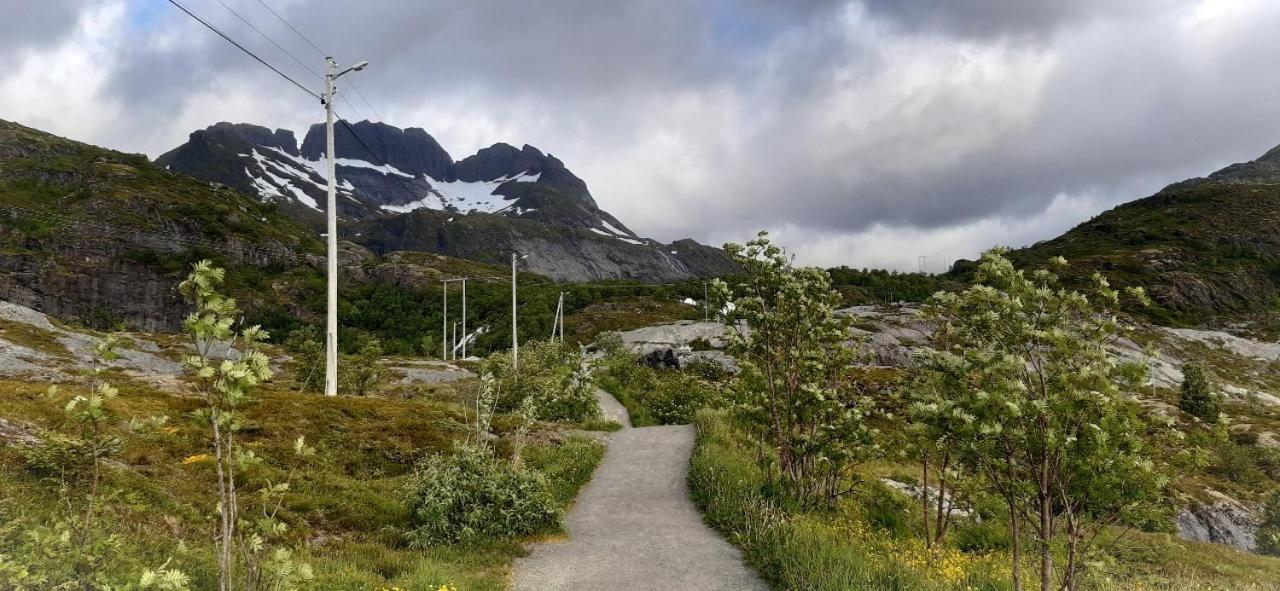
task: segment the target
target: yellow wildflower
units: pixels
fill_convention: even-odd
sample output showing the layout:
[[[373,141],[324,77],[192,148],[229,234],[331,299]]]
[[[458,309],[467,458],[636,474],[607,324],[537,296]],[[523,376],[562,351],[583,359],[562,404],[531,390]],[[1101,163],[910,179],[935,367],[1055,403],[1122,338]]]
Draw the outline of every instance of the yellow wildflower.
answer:
[[[202,453],[189,456],[183,459],[181,463],[185,465],[201,462],[207,461],[211,459],[211,455],[206,453]]]

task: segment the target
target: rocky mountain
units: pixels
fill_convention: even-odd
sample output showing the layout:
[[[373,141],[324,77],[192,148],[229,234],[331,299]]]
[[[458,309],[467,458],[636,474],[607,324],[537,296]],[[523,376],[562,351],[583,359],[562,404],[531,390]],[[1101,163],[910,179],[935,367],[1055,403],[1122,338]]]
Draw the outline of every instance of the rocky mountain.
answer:
[[[728,273],[734,268],[721,251],[686,240],[669,246],[638,236],[616,218],[599,208],[584,182],[555,157],[528,145],[518,148],[500,142],[457,161],[425,130],[365,121],[335,126],[335,152],[339,215],[344,237],[378,251],[421,250],[497,263],[511,251],[537,253],[529,261],[530,269],[564,281],[625,278],[652,282]],[[320,227],[325,206],[324,126],[312,125],[299,145],[293,132],[245,124],[220,123],[191,134],[188,142],[156,159],[160,166],[239,190],[309,225]]]
[[[1280,323],[1280,146],[1255,160],[1231,165],[1207,176],[1175,183],[1151,196],[1122,205],[1101,214],[1058,237],[1011,253],[1011,258],[1024,264],[1040,265],[1053,256],[1063,255],[1071,264],[1068,277],[1082,283],[1097,269],[1118,285],[1144,285],[1156,304],[1143,312],[1160,322],[1180,324],[1226,324],[1243,321],[1273,329]],[[960,262],[956,270],[962,272],[968,263]]]

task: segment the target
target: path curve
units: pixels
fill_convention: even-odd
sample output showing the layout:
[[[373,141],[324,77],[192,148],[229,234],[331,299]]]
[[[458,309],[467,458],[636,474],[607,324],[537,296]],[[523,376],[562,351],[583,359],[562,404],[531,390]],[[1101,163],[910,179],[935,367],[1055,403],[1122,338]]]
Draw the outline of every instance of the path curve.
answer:
[[[607,454],[565,518],[567,539],[535,544],[530,555],[515,561],[514,591],[592,591],[609,590],[696,589],[702,591],[765,590],[769,588],[742,563],[739,552],[705,524],[689,497],[686,482],[688,463],[694,444],[694,426],[627,427],[610,435]]]

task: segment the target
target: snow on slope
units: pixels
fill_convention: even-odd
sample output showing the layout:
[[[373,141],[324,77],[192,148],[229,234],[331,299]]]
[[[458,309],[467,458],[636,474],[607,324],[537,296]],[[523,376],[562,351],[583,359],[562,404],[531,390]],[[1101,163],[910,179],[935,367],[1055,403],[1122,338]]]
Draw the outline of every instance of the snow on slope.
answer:
[[[445,182],[430,180],[432,186],[431,194],[421,199],[401,205],[384,205],[380,208],[390,212],[404,213],[423,208],[438,210],[454,209],[464,213],[496,213],[507,209],[512,205],[504,196],[492,194],[501,185],[508,182],[536,182],[542,174],[524,174],[504,177],[491,181],[469,182],[459,181]]]
[[[273,147],[259,147],[241,156],[254,161],[256,169],[246,167],[246,171],[253,187],[263,200],[279,200],[291,195],[307,207],[318,210],[320,205],[300,188],[309,185],[322,193],[326,190],[326,170],[322,160],[309,160]],[[511,175],[491,181],[471,182],[456,181],[445,182],[426,177],[422,177],[430,186],[428,195],[406,204],[380,206],[386,212],[404,213],[423,208],[438,210],[452,210],[464,213],[490,213],[507,212],[519,215],[531,210],[511,207],[511,201],[493,192],[501,185],[508,182],[537,182],[541,173]],[[339,167],[368,169],[389,176],[396,176],[409,179],[419,178],[389,165],[376,165],[367,161],[347,158],[337,158],[334,163]],[[339,179],[338,192],[350,198],[355,193],[355,186],[347,179]]]

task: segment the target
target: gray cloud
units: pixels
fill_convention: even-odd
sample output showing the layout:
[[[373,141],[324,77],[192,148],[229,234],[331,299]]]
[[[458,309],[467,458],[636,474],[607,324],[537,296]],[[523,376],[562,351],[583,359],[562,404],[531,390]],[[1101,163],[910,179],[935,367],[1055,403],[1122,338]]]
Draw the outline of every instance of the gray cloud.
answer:
[[[89,3],[82,0],[43,0],[36,6],[34,2],[19,0],[6,0],[4,10],[4,18],[0,20],[0,54],[10,54],[27,50],[32,50],[58,42],[71,32],[77,23],[79,11]],[[21,3],[25,6],[15,6]]]
[[[1052,2],[1046,0],[813,2],[584,0],[514,4],[509,2],[267,0],[323,48],[346,61],[369,59],[373,67],[354,78],[379,113],[396,125],[425,127],[458,157],[492,142],[531,143],[560,157],[589,183],[599,203],[642,233],[665,239],[687,236],[712,241],[748,235],[761,226],[779,229],[807,259],[828,263],[896,260],[895,235],[908,247],[971,256],[984,244],[1044,239],[1107,206],[1152,192],[1164,184],[1255,156],[1280,140],[1280,76],[1270,75],[1269,57],[1280,53],[1280,6],[1163,0]],[[64,2],[24,10],[47,34],[0,40],[0,56],[68,63],[65,88],[34,74],[0,85],[0,118],[12,112],[76,138],[156,155],[181,142],[190,131],[224,119],[301,129],[320,117],[318,105],[179,13],[115,0],[95,4],[124,11],[117,29],[91,35]],[[318,81],[211,0],[188,0],[187,4],[305,84],[318,88]],[[316,70],[322,58],[253,0],[225,0]],[[372,116],[365,103],[350,93],[343,114]],[[94,69],[62,55],[91,45]],[[113,117],[62,116],[79,105],[102,109]],[[57,96],[45,110],[29,98]],[[78,72],[100,72],[101,79],[81,80]]]
[[[867,0],[865,4],[868,10],[875,15],[888,17],[905,29],[937,32],[964,37],[1023,36],[1037,36],[1051,33],[1063,27],[1096,18],[1109,18],[1151,14],[1176,5],[1177,0],[884,0]]]

